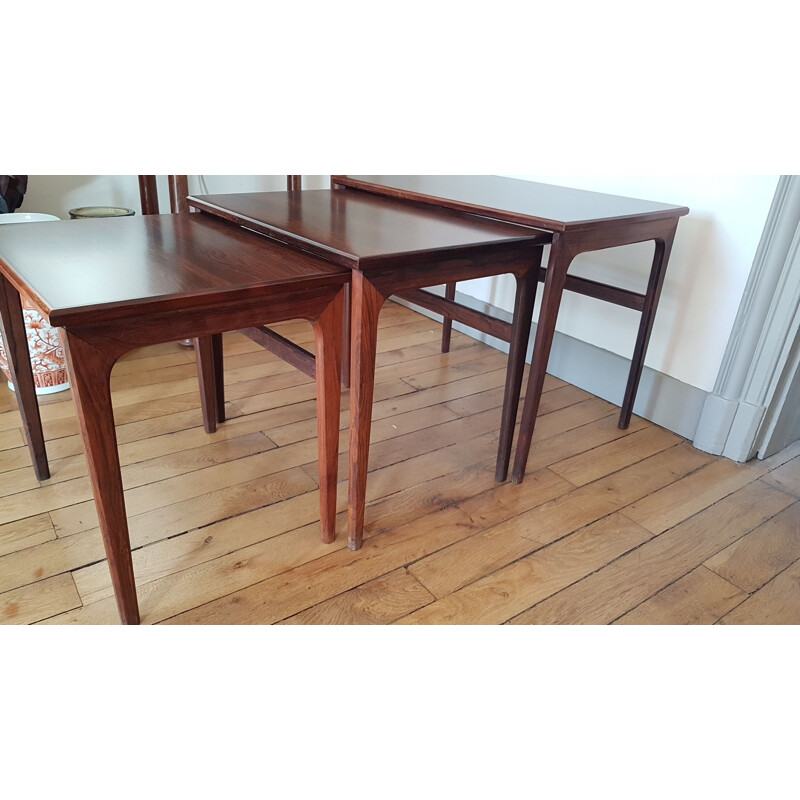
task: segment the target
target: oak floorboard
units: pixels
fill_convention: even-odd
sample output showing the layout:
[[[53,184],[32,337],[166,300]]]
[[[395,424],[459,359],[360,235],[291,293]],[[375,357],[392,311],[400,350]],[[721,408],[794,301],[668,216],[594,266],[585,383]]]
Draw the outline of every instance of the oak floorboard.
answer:
[[[800,502],[796,502],[705,562],[706,567],[747,593],[753,593],[800,557]]]
[[[631,465],[642,459],[660,452],[679,443],[682,439],[675,434],[654,426],[650,426],[620,438],[553,464],[551,469],[576,486],[582,486]]]
[[[617,474],[582,489],[568,491],[569,484],[564,480],[557,498],[527,510],[429,557],[426,561],[411,567],[412,573],[439,598],[457,591],[462,587],[491,573],[543,546],[614,513],[633,499],[673,480],[681,471],[694,468],[697,463],[693,453],[680,447],[665,457],[654,456]]]
[[[712,624],[729,611],[741,603],[748,595],[704,566],[699,566],[616,620],[613,624],[675,625]]]
[[[276,624],[326,625],[335,624],[360,625],[388,624],[433,601],[434,597],[404,569],[398,569],[314,606]]]
[[[236,592],[193,609],[168,620],[172,624],[229,624],[234,621],[240,624],[263,624],[280,621],[321,601],[335,596],[420,558],[467,535],[474,530],[458,507],[450,507],[427,515],[395,529],[391,533],[365,538],[362,548],[355,553],[345,547]]]
[[[780,466],[776,469],[765,476],[765,480],[776,487],[792,495],[796,498],[800,499],[800,456]]]
[[[0,557],[35,545],[56,538],[55,530],[49,515],[45,513],[12,522],[0,525]]]
[[[73,579],[70,574],[65,574],[0,594],[0,624],[31,624],[81,606],[80,601]]]
[[[719,620],[719,624],[758,625],[800,625],[800,560],[798,560],[745,600],[738,606]]]
[[[713,461],[693,474],[647,497],[626,510],[626,515],[654,533],[661,533],[757,479],[767,471],[765,466],[757,461],[742,465],[735,462],[715,457]]]
[[[609,564],[576,584],[544,600],[511,620],[516,624],[604,624],[612,622],[668,585],[699,566],[712,555],[718,552],[785,508],[792,501],[786,495],[762,483],[754,482],[664,533],[654,537],[630,553]],[[627,508],[621,513],[627,517]]]
[[[130,513],[137,513],[141,503],[158,502],[159,490],[162,481],[170,483],[165,491],[179,495],[190,487],[202,491],[208,471],[218,467],[217,472],[224,471],[234,462],[265,455],[276,447],[264,434],[257,433],[231,440],[208,444],[191,451],[182,451],[122,468],[123,485],[127,491],[126,502]],[[89,478],[83,477],[61,482],[52,482],[37,489],[24,492],[7,499],[0,511],[0,523],[49,511],[59,516],[69,508],[73,509],[72,514],[89,515],[88,506],[94,506]],[[61,536],[60,525],[55,523]]]
[[[536,551],[451,594],[399,620],[399,624],[496,624],[504,622],[532,604],[571,584],[650,538],[650,533],[621,515],[612,515],[548,546],[538,546],[529,541],[529,550],[537,547]]]
[[[135,565],[140,559],[150,559],[159,551],[145,548],[156,543],[166,542],[164,549],[174,552],[181,534],[201,530],[200,539],[206,539],[210,532],[204,527],[231,516],[238,516],[256,508],[263,511],[273,524],[278,513],[265,510],[300,495],[304,500],[288,509],[280,508],[289,517],[288,526],[293,527],[306,516],[315,519],[319,508],[317,496],[312,493],[316,487],[306,474],[296,468],[245,484],[239,484],[214,494],[202,496],[130,517],[129,527]],[[8,588],[72,570],[79,590],[87,595],[89,586],[92,591],[100,591],[98,584],[111,594],[111,585],[99,528],[93,528],[39,544],[0,558],[0,587]],[[253,531],[258,540],[270,535],[257,526]],[[143,579],[148,572],[141,568],[136,579]],[[194,549],[194,545],[187,545],[180,554],[183,558],[187,549]],[[171,562],[165,561],[160,567],[168,570]],[[81,569],[90,573],[87,579]]]

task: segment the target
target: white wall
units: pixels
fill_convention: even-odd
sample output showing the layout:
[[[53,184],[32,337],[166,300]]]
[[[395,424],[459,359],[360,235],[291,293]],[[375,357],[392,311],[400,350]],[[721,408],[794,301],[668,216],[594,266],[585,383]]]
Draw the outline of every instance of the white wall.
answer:
[[[691,214],[681,218],[645,365],[703,390],[712,390],[778,181],[778,176],[621,176],[511,175],[518,178],[687,206]],[[640,316],[637,312],[566,292],[556,328],[569,335],[630,359]],[[646,286],[654,245],[640,244],[580,256],[574,261],[570,272],[642,292]],[[514,282],[510,275],[459,284],[459,291],[509,311],[513,310]],[[541,287],[536,308],[537,318]]]
[[[141,210],[138,187],[138,175],[99,175],[81,176],[53,175],[30,175],[28,188],[21,211],[48,213],[67,219],[69,209],[84,206],[102,205],[119,206],[133,209],[138,214]],[[284,190],[286,186],[286,176],[236,176],[212,175],[208,176],[189,176],[189,192],[195,194],[255,191]],[[161,212],[169,213],[169,194],[165,176],[159,176],[159,196]],[[328,176],[303,176],[303,188],[320,188],[329,184]]]

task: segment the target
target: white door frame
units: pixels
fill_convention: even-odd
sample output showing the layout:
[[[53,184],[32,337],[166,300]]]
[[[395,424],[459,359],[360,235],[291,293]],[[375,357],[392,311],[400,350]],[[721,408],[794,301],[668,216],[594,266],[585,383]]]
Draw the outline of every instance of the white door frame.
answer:
[[[706,399],[693,444],[700,449],[738,461],[747,461],[755,455],[762,459],[782,446],[773,438],[784,402],[795,380],[800,380],[800,349],[796,346],[800,329],[800,176],[781,176],[717,379],[713,391]]]

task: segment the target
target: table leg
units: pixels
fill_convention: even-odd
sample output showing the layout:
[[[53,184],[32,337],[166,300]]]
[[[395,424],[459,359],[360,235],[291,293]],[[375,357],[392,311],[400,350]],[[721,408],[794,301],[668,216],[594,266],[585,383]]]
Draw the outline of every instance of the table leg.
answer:
[[[110,389],[110,375],[112,367],[119,353],[113,356],[67,332],[65,337],[71,384],[73,389],[102,536],[120,616],[124,624],[139,624],[139,616],[123,490]]]
[[[223,337],[221,333],[211,335],[213,351],[214,373],[216,388],[216,397],[217,423],[224,423],[226,418],[225,411],[224,368],[223,345]]]
[[[214,347],[211,335],[195,338],[195,348],[198,377],[200,388],[203,422],[206,433],[215,433],[218,417],[217,404],[217,389],[219,381],[216,370]]]
[[[316,366],[320,515],[323,542],[328,543],[335,541],[338,456],[341,392],[340,379],[340,369],[342,354],[342,313],[344,294],[344,287],[314,322],[316,353]]]
[[[379,311],[386,298],[358,271],[354,271],[351,286],[351,334],[352,338],[351,363],[349,485],[348,547],[352,550],[360,549],[362,543],[374,383]]]
[[[452,319],[444,315],[442,326],[443,325],[442,335],[441,352],[445,353],[449,352],[451,339],[452,325]],[[445,283],[445,298],[449,300],[454,300],[456,291],[456,282]]]
[[[350,362],[351,340],[351,297],[350,284],[344,286],[342,321],[341,371],[341,386],[346,389],[350,387]]]
[[[0,276],[0,333],[2,333],[10,371],[16,391],[18,406],[22,420],[26,441],[28,446],[37,480],[48,480],[50,474],[39,409],[28,348],[27,335],[19,292],[2,276]]]
[[[539,254],[533,267],[523,276],[516,276],[517,282],[513,320],[512,336],[510,346],[499,440],[495,479],[499,482],[505,481],[507,477],[520,394],[536,293],[542,248],[537,248]]]
[[[512,483],[521,483],[524,476],[549,358],[555,331],[555,327],[568,269],[573,257],[560,234],[555,234],[551,246],[542,300],[525,400],[512,477]]]
[[[632,360],[618,425],[619,429],[628,429],[642,372],[646,353],[665,276],[675,234],[675,228],[666,238],[656,240],[654,257]]]

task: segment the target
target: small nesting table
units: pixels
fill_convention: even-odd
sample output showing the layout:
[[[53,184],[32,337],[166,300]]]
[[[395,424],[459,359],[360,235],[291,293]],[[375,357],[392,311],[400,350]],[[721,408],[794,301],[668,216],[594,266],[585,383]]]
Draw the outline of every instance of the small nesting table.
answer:
[[[0,233],[0,314],[31,453],[39,475],[46,477],[47,461],[27,351],[19,292],[29,295],[53,326],[64,328],[70,374],[104,543],[120,615],[124,623],[139,623],[139,616],[109,382],[114,361],[131,349],[183,338],[198,338],[201,370],[201,386],[206,418],[211,408],[218,415],[212,339],[218,333],[298,318],[310,320],[315,330],[320,474],[320,510],[323,541],[333,541],[335,529],[340,400],[341,325],[344,289],[351,271],[204,215],[176,214],[10,226]]]

